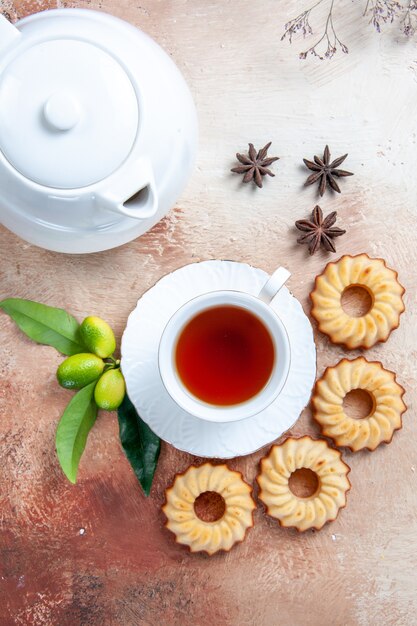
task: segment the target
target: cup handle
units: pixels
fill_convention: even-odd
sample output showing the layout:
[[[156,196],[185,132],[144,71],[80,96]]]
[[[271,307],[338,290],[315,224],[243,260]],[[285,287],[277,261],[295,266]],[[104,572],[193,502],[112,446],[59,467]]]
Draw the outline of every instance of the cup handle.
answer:
[[[283,267],[279,267],[270,277],[265,284],[257,297],[267,304],[269,304],[289,278],[291,274],[287,269]]]

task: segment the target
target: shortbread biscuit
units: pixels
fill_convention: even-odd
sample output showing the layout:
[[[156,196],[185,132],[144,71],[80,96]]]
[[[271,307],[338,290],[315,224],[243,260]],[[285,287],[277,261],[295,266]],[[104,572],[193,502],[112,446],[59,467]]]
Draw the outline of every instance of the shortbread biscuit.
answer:
[[[257,479],[260,489],[259,497],[266,507],[267,514],[277,519],[281,526],[288,527],[293,527],[300,531],[304,531],[313,528],[320,530],[326,522],[335,520],[340,509],[346,506],[346,494],[350,487],[350,483],[347,477],[350,468],[341,458],[341,452],[330,447],[326,441],[313,439],[307,435],[300,438],[289,437],[282,444],[273,446],[267,456],[261,460],[260,472]],[[314,493],[307,497],[301,497],[294,494],[290,486],[290,478],[294,472],[303,469],[311,470],[316,476],[317,487]]]
[[[198,467],[192,465],[182,474],[177,474],[172,486],[165,491],[166,502],[163,508],[167,520],[166,527],[175,534],[176,541],[189,547],[192,552],[204,551],[211,555],[220,550],[229,551],[235,543],[243,541],[245,537],[247,529],[253,526],[253,512],[256,507],[255,503],[251,495],[252,489],[244,480],[240,472],[230,470],[225,464],[217,465],[206,463]],[[208,506],[211,498],[214,502],[222,501],[219,518],[212,521],[203,521],[196,513],[196,502],[200,496],[207,499]]]
[[[404,311],[403,295],[405,290],[399,282],[395,271],[387,267],[382,259],[370,259],[366,253],[355,256],[344,256],[336,262],[332,262],[327,265],[323,273],[316,278],[315,287],[310,296],[313,304],[311,312],[313,318],[317,321],[319,330],[327,335],[333,343],[345,345],[347,349],[364,348],[370,348],[378,342],[385,342],[393,330],[398,327],[400,314]],[[370,294],[372,301],[370,310],[364,315],[360,317],[352,317],[346,314],[341,303],[341,298],[345,290],[354,286],[360,286]]]
[[[405,392],[402,386],[398,384],[394,373],[383,368],[381,362],[368,362],[363,356],[353,360],[344,359],[335,366],[327,368],[321,378],[316,383],[315,389],[312,400],[314,418],[320,424],[323,435],[332,438],[336,445],[348,447],[353,451],[364,449],[373,450],[383,442],[389,443],[393,436],[394,431],[402,427],[402,415],[406,409],[402,397]],[[347,394],[354,389],[360,389],[369,393],[373,404],[370,414],[360,419],[351,418],[344,412],[343,401]]]

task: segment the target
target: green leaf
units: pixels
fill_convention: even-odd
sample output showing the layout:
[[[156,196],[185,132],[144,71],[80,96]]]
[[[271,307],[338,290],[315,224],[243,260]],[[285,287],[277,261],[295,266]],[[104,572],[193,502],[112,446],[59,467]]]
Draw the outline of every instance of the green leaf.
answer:
[[[155,471],[157,466],[160,450],[160,438],[143,422],[127,395],[127,394],[118,410],[119,432],[120,438],[124,451],[132,467],[134,472],[140,483],[146,496],[149,496]]]
[[[71,482],[75,484],[80,459],[85,448],[87,437],[90,430],[95,422],[97,414],[97,406],[93,398],[96,381],[94,381],[75,394],[67,406],[58,425],[56,435],[56,449],[58,458],[62,469],[64,473]]]
[[[85,351],[85,349],[79,341],[78,336],[78,331],[79,325],[76,319],[71,315],[62,309],[52,307],[32,301],[16,298],[9,298],[0,302],[0,308],[4,310],[16,323],[21,330],[31,339],[41,344],[52,346],[62,353],[69,356]]]

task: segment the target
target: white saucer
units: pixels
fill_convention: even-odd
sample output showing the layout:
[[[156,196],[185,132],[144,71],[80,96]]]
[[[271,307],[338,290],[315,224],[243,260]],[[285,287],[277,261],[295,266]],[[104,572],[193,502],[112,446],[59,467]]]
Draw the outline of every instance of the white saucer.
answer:
[[[267,409],[256,415],[241,421],[226,423],[207,422],[193,416],[182,409],[171,399],[164,387],[158,370],[158,349],[160,337],[167,322],[176,310],[191,298],[211,291],[229,289],[238,290],[257,295],[269,276],[266,272],[242,263],[214,260],[187,265],[164,277],[140,298],[136,307],[130,314],[121,345],[122,358],[121,365],[130,399],[141,417],[159,437],[181,450],[203,457],[229,458],[249,454],[278,438],[293,425],[310,398],[316,372],[316,352],[311,325],[298,300],[284,286],[273,300],[272,306],[278,313],[288,332],[291,348],[291,366],[287,381],[279,396]]]

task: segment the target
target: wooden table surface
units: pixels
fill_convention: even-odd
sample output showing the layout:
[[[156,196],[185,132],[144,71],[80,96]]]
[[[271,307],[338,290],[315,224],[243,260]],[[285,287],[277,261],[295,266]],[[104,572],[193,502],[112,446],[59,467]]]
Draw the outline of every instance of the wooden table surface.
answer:
[[[170,214],[146,235],[116,250],[84,256],[66,256],[38,249],[0,228],[0,297],[18,296],[69,309],[80,320],[88,314],[98,314],[111,322],[119,338],[138,297],[166,273],[193,261],[216,258],[241,260],[270,271],[282,263],[292,271],[289,287],[309,311],[307,298],[315,275],[321,272],[330,256],[321,252],[309,259],[305,248],[297,245],[293,221],[308,216],[317,200],[316,189],[302,187],[307,173],[301,159],[321,152],[328,141],[334,156],[349,152],[346,167],[356,175],[341,181],[344,193],[321,200],[323,211],[337,210],[339,223],[348,233],[337,240],[338,254],[363,252],[385,258],[407,288],[405,313],[390,340],[366,353],[398,373],[409,409],[391,444],[370,452],[343,454],[352,469],[348,505],[335,522],[316,532],[299,533],[282,529],[258,507],[254,527],[245,541],[226,555],[192,555],[175,544],[164,526],[160,509],[165,486],[194,459],[164,444],[150,499],[144,497],[119,444],[116,413],[101,413],[87,443],[76,487],[62,476],[54,451],[55,428],[70,394],[55,383],[55,370],[62,358],[51,348],[37,346],[24,337],[6,315],[1,315],[0,370],[0,625],[61,626],[212,626],[216,625],[363,626],[417,625],[417,428],[414,410],[416,394],[417,319],[415,301],[417,256],[416,223],[416,132],[417,82],[415,45],[399,36],[397,24],[378,35],[362,16],[362,3],[335,2],[335,18],[341,37],[350,47],[348,56],[339,52],[330,62],[298,58],[304,42],[280,42],[283,24],[304,9],[304,2],[276,0],[87,0],[76,2],[45,0],[1,0],[0,8],[12,21],[44,8],[75,6],[109,11],[144,29],[168,51],[188,80],[198,109],[201,130],[198,166],[187,188]],[[259,147],[272,140],[272,154],[281,157],[262,190],[240,184],[239,177],[229,173],[236,151],[244,151],[249,141]],[[318,374],[346,354],[317,334]],[[263,451],[229,463],[252,482]],[[291,433],[318,435],[307,407]]]

